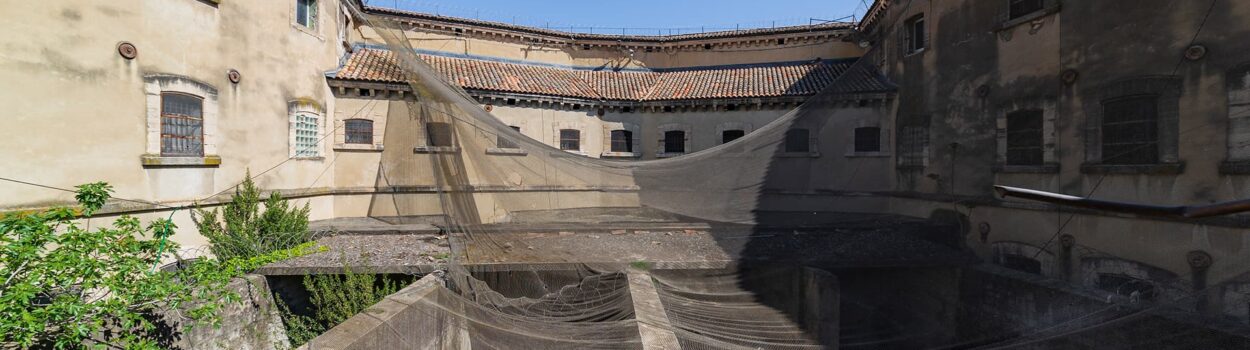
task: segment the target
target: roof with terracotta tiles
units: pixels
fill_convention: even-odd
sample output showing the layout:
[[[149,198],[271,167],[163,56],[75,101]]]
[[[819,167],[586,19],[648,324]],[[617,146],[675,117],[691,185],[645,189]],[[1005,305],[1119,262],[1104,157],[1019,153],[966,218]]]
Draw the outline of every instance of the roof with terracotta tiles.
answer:
[[[365,6],[366,11],[374,14],[390,16],[399,19],[416,20],[491,28],[523,33],[550,36],[578,40],[615,40],[653,42],[662,43],[692,40],[713,39],[813,32],[854,29],[855,24],[844,22],[829,22],[817,24],[736,30],[712,31],[699,33],[668,35],[630,35],[600,34],[569,32],[497,22],[416,12],[383,7]]]
[[[417,54],[446,79],[466,89],[604,100],[646,101],[797,96],[813,95],[832,84],[852,66],[850,61],[814,61],[651,70],[594,70],[425,54]],[[405,83],[405,78],[393,51],[359,47],[331,77],[335,79],[392,83]],[[845,93],[894,91],[894,86],[870,66],[859,65],[833,88]]]

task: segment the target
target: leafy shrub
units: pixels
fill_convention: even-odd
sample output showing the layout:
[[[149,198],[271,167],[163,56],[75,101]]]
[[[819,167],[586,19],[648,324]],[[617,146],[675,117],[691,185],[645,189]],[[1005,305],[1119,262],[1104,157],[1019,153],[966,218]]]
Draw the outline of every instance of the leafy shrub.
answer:
[[[380,275],[355,273],[348,269],[344,275],[305,275],[303,281],[304,286],[308,292],[313,311],[311,316],[293,313],[279,300],[288,336],[294,348],[306,343],[319,335],[377,303],[387,296],[396,292],[412,279],[405,278],[396,279]]]
[[[275,191],[263,202],[265,210],[261,211],[261,193],[252,180],[249,172],[246,180],[238,186],[231,200],[221,210],[215,209],[211,210],[197,209],[193,218],[201,234],[209,240],[212,245],[210,249],[218,259],[223,261],[238,257],[245,258],[260,256],[273,251],[288,249],[309,241],[308,224],[309,207],[307,204],[301,208],[293,208]]]
[[[228,302],[237,302],[242,299],[226,287],[231,279],[259,266],[305,253],[309,244],[246,259],[191,262],[174,271],[156,271],[154,267],[166,252],[175,251],[178,245],[163,240],[173,233],[174,225],[167,220],[155,220],[145,228],[136,217],[118,217],[111,227],[83,228],[76,223],[75,210],[60,207],[41,212],[0,216],[0,345],[26,347],[78,348],[90,345],[134,349],[158,348],[163,335],[152,317],[177,309],[188,325],[219,323],[218,311]],[[87,218],[102,207],[110,195],[111,187],[103,182],[79,186],[76,198]]]

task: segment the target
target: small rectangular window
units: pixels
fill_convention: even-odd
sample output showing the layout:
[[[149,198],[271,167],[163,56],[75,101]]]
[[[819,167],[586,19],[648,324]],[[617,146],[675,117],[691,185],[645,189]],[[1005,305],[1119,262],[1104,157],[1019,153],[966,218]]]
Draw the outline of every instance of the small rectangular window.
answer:
[[[517,144],[512,140],[508,138],[503,134],[499,134],[497,137],[497,143],[496,147],[499,148],[511,149],[512,148],[519,148]],[[508,126],[512,129],[520,133],[520,126]]]
[[[1103,103],[1104,113],[1101,127],[1102,141],[1102,158],[1104,164],[1154,164],[1159,162],[1157,107],[1157,96],[1151,95],[1125,97]]]
[[[372,144],[374,131],[373,128],[373,121],[365,119],[349,119],[345,121],[345,143],[352,144]]]
[[[318,135],[319,128],[318,124],[319,120],[316,115],[305,113],[300,113],[295,116],[296,119],[294,127],[295,137],[295,155],[298,157],[315,157],[320,156],[319,138]]]
[[[917,52],[923,50],[926,46],[927,42],[925,23],[923,14],[919,14],[906,21],[904,25],[904,39],[906,52],[911,53]]]
[[[806,129],[789,129],[785,135],[785,152],[792,153],[805,153],[810,151],[809,131]]]
[[[317,0],[296,0],[296,11],[295,16],[296,23],[310,29],[314,29],[317,22]]]
[[[610,136],[611,145],[610,148],[611,152],[620,152],[631,153],[633,152],[632,145],[632,132],[628,130],[612,130]]]
[[[561,129],[559,133],[560,135],[560,141],[559,145],[561,150],[580,151],[580,131],[575,129]]]
[[[722,144],[731,142],[744,136],[746,132],[743,130],[723,130],[722,133]]]
[[[686,153],[685,144],[685,132],[680,130],[664,131],[664,153]]]
[[[1016,19],[1033,13],[1042,10],[1044,5],[1044,0],[1010,0],[1010,7],[1009,12],[1010,19]]]
[[[196,96],[177,93],[163,93],[161,97],[161,156],[203,156],[203,100]]]
[[[861,127],[854,130],[854,148],[855,152],[880,152],[881,148],[880,141],[880,128],[876,127]]]
[[[438,122],[427,123],[427,145],[434,147],[450,147],[454,145],[453,140],[453,132],[450,123]]]
[[[1042,165],[1044,161],[1043,153],[1043,110],[1024,110],[1011,113],[1007,115],[1005,160],[1007,165]]]

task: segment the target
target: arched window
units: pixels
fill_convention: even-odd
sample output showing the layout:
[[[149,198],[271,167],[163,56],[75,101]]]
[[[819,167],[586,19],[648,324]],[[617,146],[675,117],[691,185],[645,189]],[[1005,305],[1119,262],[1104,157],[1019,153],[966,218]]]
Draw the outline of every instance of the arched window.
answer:
[[[611,152],[633,152],[633,133],[628,130],[613,130],[610,135],[611,139]]]
[[[739,129],[734,130],[725,130],[721,132],[721,143],[728,143],[744,136],[746,131]]]
[[[809,130],[805,129],[789,129],[785,135],[785,152],[792,153],[803,153],[810,152],[810,147]]]
[[[679,130],[672,130],[664,132],[664,153],[682,153],[686,152],[685,145],[685,138],[686,136],[685,131]]]
[[[572,129],[561,129],[559,133],[560,135],[560,140],[559,145],[561,150],[580,151],[580,130]]]
[[[374,133],[372,120],[364,119],[347,119],[345,122],[345,143],[352,144],[372,144]]]
[[[160,135],[160,156],[181,156],[198,157],[204,155],[204,131],[203,98],[190,94],[166,92],[161,94]]]

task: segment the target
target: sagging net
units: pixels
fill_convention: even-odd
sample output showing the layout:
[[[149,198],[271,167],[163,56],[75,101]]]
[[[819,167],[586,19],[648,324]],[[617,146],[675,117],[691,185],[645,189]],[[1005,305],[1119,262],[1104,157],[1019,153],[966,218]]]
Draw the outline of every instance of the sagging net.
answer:
[[[385,131],[388,145],[382,156],[378,187],[434,189],[438,197],[394,194],[385,198],[371,216],[440,216],[450,233],[452,251],[445,276],[446,286],[418,299],[415,304],[443,328],[396,330],[443,338],[442,347],[497,349],[638,349],[648,342],[646,327],[660,327],[674,335],[680,349],[817,349],[841,342],[849,348],[888,348],[920,344],[936,347],[976,347],[1018,337],[1051,337],[1048,332],[1071,324],[1086,331],[1131,317],[1134,313],[1111,313],[1070,317],[1033,329],[947,334],[924,333],[956,321],[964,311],[958,297],[925,290],[925,283],[956,283],[958,276],[859,272],[838,277],[889,285],[891,277],[906,280],[893,295],[845,289],[840,296],[821,290],[821,278],[800,268],[752,268],[740,266],[744,256],[785,263],[787,254],[854,256],[862,253],[887,267],[927,253],[891,233],[855,229],[895,220],[864,214],[813,219],[844,223],[852,232],[834,241],[760,240],[764,237],[800,237],[808,232],[790,228],[814,218],[801,215],[769,217],[770,213],[886,212],[887,202],[869,199],[843,203],[819,198],[778,200],[767,193],[874,190],[880,179],[854,176],[830,177],[837,163],[787,161],[786,132],[798,128],[816,131],[847,127],[838,123],[848,85],[876,72],[869,59],[861,59],[843,70],[828,87],[777,119],[731,142],[679,157],[644,161],[599,159],[560,150],[521,134],[488,112],[462,88],[447,81],[418,55],[408,23],[349,6],[352,18],[395,55],[395,62],[416,99],[392,103]],[[666,271],[645,272],[664,263],[663,259],[637,260],[653,247],[644,242],[619,251],[575,246],[526,246],[526,226],[526,215],[548,215],[563,223],[600,223],[582,220],[583,208],[638,208],[689,221],[715,223],[695,230],[722,230],[723,238],[710,243],[734,251],[730,255],[706,258],[724,263],[684,266],[675,261]],[[648,325],[638,315],[649,300],[662,308],[667,323]],[[646,273],[642,296],[626,276],[632,273]],[[890,243],[895,250],[875,254],[867,240]],[[493,151],[503,142],[514,148],[505,156]],[[675,229],[662,235],[689,234],[690,229]],[[628,229],[605,229],[600,235],[609,236]],[[783,228],[767,229],[780,220],[792,224]],[[889,308],[892,298],[907,302]]]

